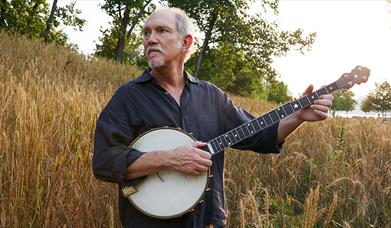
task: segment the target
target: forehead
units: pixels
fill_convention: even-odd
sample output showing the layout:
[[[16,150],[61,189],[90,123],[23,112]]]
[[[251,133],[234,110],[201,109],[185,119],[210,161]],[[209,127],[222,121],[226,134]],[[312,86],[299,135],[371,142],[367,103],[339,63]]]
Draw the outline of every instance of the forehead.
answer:
[[[162,27],[160,26],[168,27],[174,29],[176,28],[176,21],[174,13],[166,10],[158,10],[160,11],[155,11],[154,13],[150,15],[146,22],[144,26],[144,29],[156,27]]]

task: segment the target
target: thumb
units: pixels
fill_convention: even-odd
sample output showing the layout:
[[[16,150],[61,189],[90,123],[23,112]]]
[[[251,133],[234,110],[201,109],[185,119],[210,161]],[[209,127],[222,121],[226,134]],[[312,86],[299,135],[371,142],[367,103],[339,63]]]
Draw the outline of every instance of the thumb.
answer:
[[[313,90],[313,88],[314,88],[312,84],[310,84],[306,89],[304,93],[304,95],[306,95],[310,94]]]
[[[198,141],[196,141],[192,143],[192,146],[195,147],[199,148],[203,147],[207,145],[207,143]]]

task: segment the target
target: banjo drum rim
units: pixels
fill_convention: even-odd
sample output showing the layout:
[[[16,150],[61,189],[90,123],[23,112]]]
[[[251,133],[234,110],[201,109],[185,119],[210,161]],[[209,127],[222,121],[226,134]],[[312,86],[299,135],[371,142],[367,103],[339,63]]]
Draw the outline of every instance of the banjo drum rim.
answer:
[[[192,206],[180,213],[174,215],[166,216],[160,216],[152,214],[146,211],[141,208],[134,202],[133,201],[130,196],[135,193],[137,193],[137,183],[134,187],[136,191],[128,196],[125,196],[137,210],[146,215],[153,218],[164,219],[170,219],[179,217],[189,212],[192,212],[197,204],[201,203],[201,199],[203,198],[207,191],[210,179],[210,169],[209,167],[206,173],[206,180],[204,188],[203,186],[203,191],[199,198],[198,198]],[[185,132],[181,129],[180,128],[168,127],[167,126],[163,127],[153,128],[141,134],[132,141],[128,148],[132,148],[132,147],[140,138],[149,133],[153,131],[164,130],[170,130],[177,131],[186,135],[194,141],[196,141],[192,134]],[[145,178],[148,178],[149,174],[148,176]],[[142,182],[145,181],[144,179]]]

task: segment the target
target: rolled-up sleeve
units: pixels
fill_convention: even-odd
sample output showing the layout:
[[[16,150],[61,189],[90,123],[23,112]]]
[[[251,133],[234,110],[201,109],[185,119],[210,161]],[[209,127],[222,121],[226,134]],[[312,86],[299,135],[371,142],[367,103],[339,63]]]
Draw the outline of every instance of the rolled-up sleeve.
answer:
[[[133,185],[143,178],[139,178],[132,180],[127,180],[126,177],[127,168],[144,153],[128,147],[134,136],[134,130],[131,129],[130,124],[131,117],[128,112],[124,102],[122,102],[124,95],[118,90],[101,113],[97,121],[96,126],[94,142],[94,150],[92,162],[94,176],[98,179],[104,181],[118,183],[124,186]]]

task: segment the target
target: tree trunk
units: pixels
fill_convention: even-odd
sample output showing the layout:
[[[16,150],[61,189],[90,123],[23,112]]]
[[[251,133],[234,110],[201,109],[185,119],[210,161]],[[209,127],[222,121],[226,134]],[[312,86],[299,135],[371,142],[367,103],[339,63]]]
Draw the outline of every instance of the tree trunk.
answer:
[[[130,28],[127,33],[126,37],[127,41],[129,39],[131,34],[133,31],[139,20],[142,16],[143,13],[144,15],[145,9],[149,4],[150,4],[152,0],[148,0],[143,6],[140,10],[135,18],[136,19],[132,21],[132,24]]]
[[[4,28],[7,27],[6,19],[5,16],[7,8],[9,7],[8,4],[7,0],[1,0],[0,11],[0,28]]]
[[[217,19],[218,14],[214,11],[212,11],[210,17],[209,25],[206,35],[205,33],[205,38],[197,60],[195,71],[193,75],[194,77],[198,78],[201,68],[203,59],[210,40],[215,23]]]
[[[125,42],[128,40],[131,34],[138,22],[141,17],[141,15],[145,12],[145,8],[150,4],[152,0],[148,0],[143,6],[138,13],[135,20],[133,20],[132,24],[129,30],[127,32],[127,25],[129,24],[130,20],[130,3],[127,3],[123,18],[120,32],[120,36],[118,37],[116,49],[116,61],[119,62],[123,62],[124,55],[124,51],[126,44]]]
[[[120,32],[117,42],[116,49],[116,62],[122,62],[123,60],[125,44],[125,39],[127,28],[128,23],[129,25],[130,17],[130,3],[127,2],[125,6],[125,9],[121,25]]]
[[[52,23],[54,18],[54,14],[57,8],[57,1],[59,0],[54,0],[53,3],[50,14],[46,23],[46,27],[44,31],[43,36],[45,42],[49,42],[49,35],[51,28]]]

